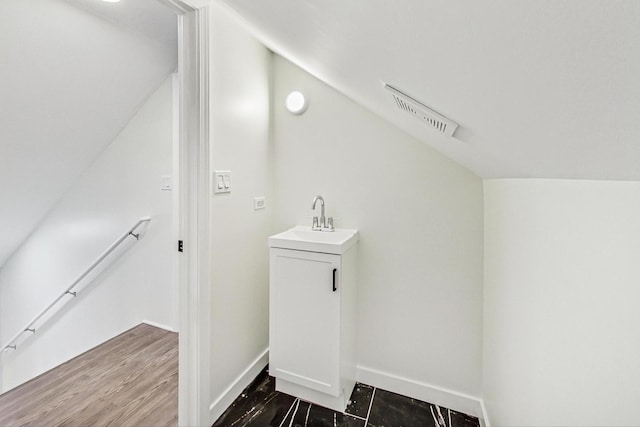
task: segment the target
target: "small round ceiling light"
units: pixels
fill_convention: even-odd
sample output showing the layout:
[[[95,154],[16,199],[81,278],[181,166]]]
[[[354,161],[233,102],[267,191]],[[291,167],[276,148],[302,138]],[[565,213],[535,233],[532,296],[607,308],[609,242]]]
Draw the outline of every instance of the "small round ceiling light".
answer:
[[[287,96],[286,101],[286,107],[289,112],[296,115],[300,115],[304,113],[307,109],[308,103],[305,97],[301,92],[297,91],[293,91]]]
[[[112,3],[117,3],[121,1],[119,0],[102,0],[103,2]]]

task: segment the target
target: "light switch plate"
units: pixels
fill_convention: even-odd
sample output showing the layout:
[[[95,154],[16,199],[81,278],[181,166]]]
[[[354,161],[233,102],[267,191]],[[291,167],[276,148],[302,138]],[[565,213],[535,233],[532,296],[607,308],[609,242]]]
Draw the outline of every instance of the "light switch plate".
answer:
[[[212,186],[214,194],[225,193],[231,193],[231,171],[219,171],[215,170],[213,174],[212,179]]]

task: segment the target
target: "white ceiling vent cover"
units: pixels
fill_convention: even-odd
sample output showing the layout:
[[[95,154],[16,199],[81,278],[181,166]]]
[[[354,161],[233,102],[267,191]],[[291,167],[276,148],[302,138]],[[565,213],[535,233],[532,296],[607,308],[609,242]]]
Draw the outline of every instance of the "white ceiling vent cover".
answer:
[[[413,98],[405,94],[393,87],[385,83],[384,87],[391,92],[397,107],[406,112],[423,121],[437,131],[448,136],[452,136],[459,125],[436,112]]]

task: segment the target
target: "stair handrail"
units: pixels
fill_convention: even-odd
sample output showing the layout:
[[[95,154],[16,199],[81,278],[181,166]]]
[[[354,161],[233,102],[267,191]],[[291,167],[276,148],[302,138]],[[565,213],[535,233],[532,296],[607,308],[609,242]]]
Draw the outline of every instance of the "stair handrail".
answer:
[[[76,298],[77,292],[71,291],[89,274],[112,252],[125,240],[130,236],[134,237],[137,241],[140,235],[133,232],[143,223],[152,221],[150,216],[141,217],[132,227],[131,227],[115,241],[101,254],[92,262],[88,268],[73,281],[71,285],[66,288],[58,297],[37,315],[21,330],[1,347],[3,352],[9,349],[17,350],[17,345],[13,343],[23,334],[27,332],[35,333],[34,325],[37,322],[66,295],[71,295]]]

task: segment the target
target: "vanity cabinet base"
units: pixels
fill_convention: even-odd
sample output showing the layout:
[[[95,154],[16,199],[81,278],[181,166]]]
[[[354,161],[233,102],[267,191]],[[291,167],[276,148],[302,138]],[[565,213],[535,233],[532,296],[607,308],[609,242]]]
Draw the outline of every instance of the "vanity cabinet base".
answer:
[[[305,401],[340,412],[344,412],[348,404],[352,392],[355,385],[355,381],[344,384],[344,388],[339,396],[336,397],[302,386],[293,383],[276,377],[276,390],[280,392],[295,396]]]

